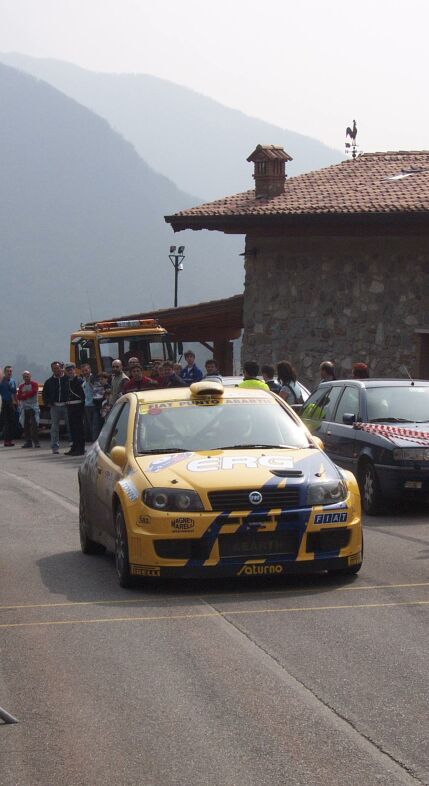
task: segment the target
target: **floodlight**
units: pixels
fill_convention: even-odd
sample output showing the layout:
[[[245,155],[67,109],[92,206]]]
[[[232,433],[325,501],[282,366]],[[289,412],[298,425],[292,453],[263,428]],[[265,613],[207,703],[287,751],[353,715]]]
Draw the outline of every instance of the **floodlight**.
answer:
[[[170,253],[173,254],[176,250],[176,246],[172,245],[171,247],[170,245]]]
[[[180,255],[184,253],[185,246],[179,246],[178,249],[178,254],[180,254]]]

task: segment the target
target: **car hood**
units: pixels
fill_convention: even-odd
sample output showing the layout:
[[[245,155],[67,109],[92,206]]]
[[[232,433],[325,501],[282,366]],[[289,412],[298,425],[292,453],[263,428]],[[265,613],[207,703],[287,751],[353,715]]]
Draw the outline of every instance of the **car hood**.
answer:
[[[138,465],[150,483],[157,487],[168,487],[173,484],[181,488],[200,488],[206,491],[214,489],[259,487],[267,483],[274,485],[292,483],[307,483],[317,479],[328,478],[337,479],[340,471],[323,452],[312,447],[304,449],[235,449],[141,456],[135,457]]]
[[[429,422],[396,423],[387,422],[385,423],[366,423],[354,426],[363,433],[365,439],[370,434],[388,442],[396,447],[429,447]]]

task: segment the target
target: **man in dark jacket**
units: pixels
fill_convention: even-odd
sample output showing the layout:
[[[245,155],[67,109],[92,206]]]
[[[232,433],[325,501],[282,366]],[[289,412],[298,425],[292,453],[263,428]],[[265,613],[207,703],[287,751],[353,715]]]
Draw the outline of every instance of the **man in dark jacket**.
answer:
[[[68,382],[68,391],[67,410],[70,432],[72,443],[70,450],[65,451],[65,455],[76,456],[84,455],[85,451],[84,405],[85,401],[85,395],[82,384],[81,378],[76,375],[76,368],[74,363],[65,363],[65,372]]]
[[[66,402],[68,401],[69,393],[69,381],[63,370],[62,365],[58,360],[51,363],[52,376],[47,379],[44,384],[42,394],[43,401],[45,405],[50,407],[51,427],[51,446],[53,454],[59,454],[59,434],[60,420],[67,422]]]

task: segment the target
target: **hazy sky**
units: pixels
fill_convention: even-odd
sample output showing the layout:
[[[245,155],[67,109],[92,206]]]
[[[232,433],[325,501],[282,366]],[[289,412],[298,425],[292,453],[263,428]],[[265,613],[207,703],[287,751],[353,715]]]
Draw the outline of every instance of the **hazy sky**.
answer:
[[[96,71],[149,73],[191,88],[250,115],[317,138],[340,150],[344,148],[345,127],[357,118],[360,148],[364,151],[395,149],[429,149],[428,64],[429,0],[291,0],[213,0],[209,2],[202,0],[0,0],[0,51],[63,59]]]

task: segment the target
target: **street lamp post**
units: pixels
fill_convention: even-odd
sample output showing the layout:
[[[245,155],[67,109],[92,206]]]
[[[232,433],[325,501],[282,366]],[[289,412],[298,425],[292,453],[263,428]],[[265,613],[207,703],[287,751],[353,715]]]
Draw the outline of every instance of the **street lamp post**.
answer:
[[[183,261],[185,257],[184,252],[185,246],[179,246],[176,252],[176,246],[170,246],[169,258],[174,268],[175,274],[174,297],[174,307],[178,307],[178,276],[179,272],[183,270]]]
[[[183,270],[183,261],[185,257],[184,252],[185,246],[179,246],[176,252],[176,246],[170,246],[169,258],[174,268],[175,279],[174,288],[174,307],[177,308],[178,304],[178,276],[179,272]],[[177,341],[174,344],[174,359],[177,363]]]

